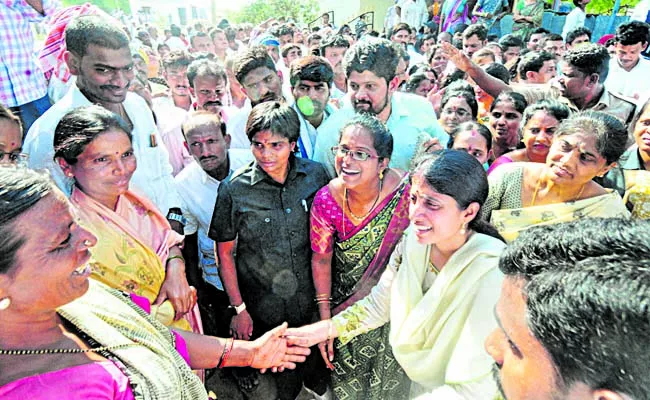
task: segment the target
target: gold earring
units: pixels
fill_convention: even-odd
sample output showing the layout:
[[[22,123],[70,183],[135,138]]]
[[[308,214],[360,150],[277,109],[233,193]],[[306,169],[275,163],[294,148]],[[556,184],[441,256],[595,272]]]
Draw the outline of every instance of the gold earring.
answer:
[[[463,224],[463,225],[460,230],[460,234],[463,235],[465,235],[467,231],[467,224]]]
[[[10,298],[9,297],[5,297],[5,298],[0,299],[0,310],[5,310],[10,306],[11,302]]]
[[[384,176],[384,172],[382,169],[379,173],[379,179],[382,180],[383,180]]]

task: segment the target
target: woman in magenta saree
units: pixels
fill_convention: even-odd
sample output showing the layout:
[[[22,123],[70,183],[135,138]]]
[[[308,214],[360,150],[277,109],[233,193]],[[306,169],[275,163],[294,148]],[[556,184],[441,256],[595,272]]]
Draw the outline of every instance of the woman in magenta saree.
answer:
[[[311,212],[312,269],[321,319],[327,319],[369,294],[384,271],[392,253],[408,224],[409,185],[406,173],[388,167],[392,146],[392,137],[383,124],[373,117],[358,116],[343,128],[339,145],[334,148],[337,177],[316,194]],[[355,399],[406,399],[409,393],[410,381],[395,359],[388,341],[390,326],[384,326],[358,337],[344,346],[336,341],[334,361],[325,360],[332,370],[332,386],[336,398]],[[321,352],[325,358],[325,344],[320,344]]]

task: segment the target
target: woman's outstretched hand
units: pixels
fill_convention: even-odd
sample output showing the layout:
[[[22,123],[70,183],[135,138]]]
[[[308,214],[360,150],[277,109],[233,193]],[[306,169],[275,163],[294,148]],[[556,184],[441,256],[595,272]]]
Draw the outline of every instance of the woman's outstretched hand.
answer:
[[[268,332],[261,337],[252,342],[254,350],[252,359],[250,363],[251,367],[259,369],[263,372],[270,368],[273,372],[280,372],[286,369],[296,369],[296,363],[305,361],[310,352],[307,339],[297,336],[287,337],[288,326],[286,322],[283,324]]]

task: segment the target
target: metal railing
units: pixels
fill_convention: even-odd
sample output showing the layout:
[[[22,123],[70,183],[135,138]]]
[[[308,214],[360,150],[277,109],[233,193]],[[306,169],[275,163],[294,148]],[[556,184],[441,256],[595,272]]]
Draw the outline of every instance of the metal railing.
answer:
[[[374,30],[374,11],[371,11],[361,14],[347,23],[352,29],[353,27],[355,31],[358,35],[358,30],[367,30],[368,27],[370,27],[370,30]],[[367,21],[367,16],[370,16],[370,22]]]
[[[322,20],[322,16],[327,13],[330,17],[329,22],[333,25],[335,24],[334,19],[334,11],[332,10],[329,11],[324,13],[322,13],[315,19],[307,24],[310,30],[311,30],[313,25],[318,22]]]

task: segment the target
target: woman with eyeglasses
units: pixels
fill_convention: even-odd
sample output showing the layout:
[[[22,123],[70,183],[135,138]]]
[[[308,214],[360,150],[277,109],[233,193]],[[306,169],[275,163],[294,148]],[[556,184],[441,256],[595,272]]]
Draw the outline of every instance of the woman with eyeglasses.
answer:
[[[408,181],[406,172],[388,168],[393,146],[393,137],[384,124],[374,117],[359,114],[342,128],[338,145],[332,148],[337,176],[316,194],[311,212],[312,271],[316,292],[316,301],[321,319],[327,320],[369,293],[385,269],[391,254],[408,224]],[[389,325],[359,336],[354,342],[333,346],[334,340],[319,344],[320,352],[332,372],[332,388],[339,398],[388,399],[404,399],[409,393],[410,381],[394,359],[388,340]],[[335,370],[327,355],[333,351],[337,360],[354,359],[354,366],[341,361]],[[376,385],[375,379],[383,383]],[[394,385],[384,384],[392,381]]]
[[[22,125],[20,119],[16,116],[7,108],[0,103],[0,166],[22,164],[27,160],[27,155],[22,153],[22,137],[23,139]]]
[[[478,112],[478,105],[476,101],[474,93],[464,90],[453,90],[445,93],[441,101],[439,122],[447,134],[451,134],[454,129],[459,125],[465,122],[476,120]]]

